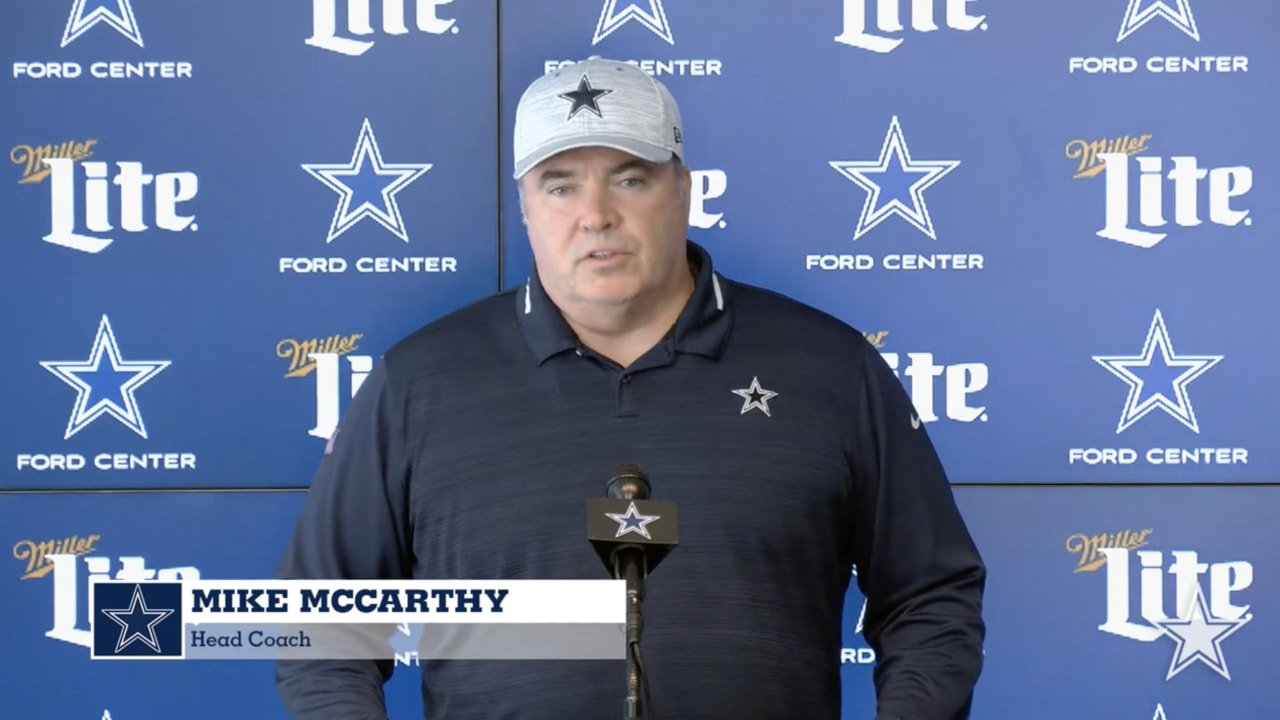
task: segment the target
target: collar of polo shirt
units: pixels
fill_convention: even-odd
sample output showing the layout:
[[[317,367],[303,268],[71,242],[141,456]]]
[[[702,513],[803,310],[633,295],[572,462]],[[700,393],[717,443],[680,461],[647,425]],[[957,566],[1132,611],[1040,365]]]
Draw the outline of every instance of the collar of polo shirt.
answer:
[[[670,342],[675,352],[694,353],[715,359],[719,358],[727,340],[731,321],[724,284],[714,269],[709,251],[692,241],[686,241],[690,262],[698,269],[693,293],[664,342]],[[575,350],[578,346],[577,337],[542,287],[535,269],[531,269],[525,283],[515,294],[517,316],[536,363],[540,364],[559,353]]]

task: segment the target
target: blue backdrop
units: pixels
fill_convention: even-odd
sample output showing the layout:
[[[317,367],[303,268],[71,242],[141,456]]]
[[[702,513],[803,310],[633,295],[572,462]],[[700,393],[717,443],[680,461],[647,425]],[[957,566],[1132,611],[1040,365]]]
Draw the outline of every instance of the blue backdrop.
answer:
[[[0,192],[6,250],[0,276],[5,325],[0,416],[0,534],[14,552],[8,579],[0,578],[0,639],[21,662],[3,676],[2,715],[51,719],[284,717],[265,663],[89,664],[82,589],[90,573],[179,572],[211,577],[263,577],[273,568],[327,436],[378,356],[403,335],[446,312],[524,280],[530,259],[510,175],[512,114],[525,84],[561,63],[595,54],[637,62],[669,84],[682,106],[695,189],[690,231],[729,276],[774,288],[840,316],[868,334],[898,371],[940,450],[991,571],[987,660],[974,718],[1169,720],[1280,716],[1266,649],[1280,641],[1280,625],[1267,610],[1280,596],[1270,519],[1280,510],[1280,461],[1269,447],[1280,397],[1270,366],[1280,288],[1268,285],[1280,255],[1265,213],[1279,199],[1269,173],[1280,165],[1274,40],[1280,9],[1262,0],[1080,0],[1064,4],[1003,0],[506,0],[314,0],[310,3],[16,0],[0,23],[0,133],[11,162]],[[857,632],[862,599],[852,590],[845,615],[845,718],[870,718],[872,654]],[[418,674],[408,653],[388,689],[394,718],[419,717]]]

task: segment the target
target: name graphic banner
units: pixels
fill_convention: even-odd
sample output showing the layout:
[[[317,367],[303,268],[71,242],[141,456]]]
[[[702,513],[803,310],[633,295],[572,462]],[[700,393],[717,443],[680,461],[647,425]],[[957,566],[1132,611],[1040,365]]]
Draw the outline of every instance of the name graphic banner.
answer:
[[[445,659],[625,659],[625,583],[621,581],[421,581],[257,580],[127,581],[96,578],[90,583],[92,659],[287,659],[292,660],[395,659],[399,652],[389,639],[412,624],[422,624],[417,651],[420,657]]]

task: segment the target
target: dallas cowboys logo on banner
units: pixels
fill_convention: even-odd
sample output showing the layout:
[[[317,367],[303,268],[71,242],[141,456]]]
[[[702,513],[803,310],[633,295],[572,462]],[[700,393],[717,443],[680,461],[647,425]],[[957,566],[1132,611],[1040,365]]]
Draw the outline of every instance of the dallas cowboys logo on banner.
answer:
[[[111,416],[143,438],[147,438],[147,431],[135,395],[142,386],[171,365],[169,360],[124,360],[108,317],[103,315],[87,359],[83,360],[42,361],[40,365],[77,391],[76,400],[63,437],[68,440],[104,414]]]
[[[331,243],[365,218],[371,219],[389,231],[396,237],[407,243],[409,239],[396,195],[432,168],[432,163],[389,163],[384,161],[369,119],[365,117],[350,159],[347,163],[311,163],[301,165],[304,170],[336,192],[340,199],[334,213],[325,243]]]

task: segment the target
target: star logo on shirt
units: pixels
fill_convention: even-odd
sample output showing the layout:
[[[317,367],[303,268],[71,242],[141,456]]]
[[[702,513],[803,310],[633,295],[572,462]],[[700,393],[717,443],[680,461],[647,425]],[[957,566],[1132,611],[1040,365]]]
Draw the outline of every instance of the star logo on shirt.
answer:
[[[662,0],[647,0],[648,11],[642,10],[639,3],[632,0],[605,0],[592,41],[593,46],[597,44],[627,22],[635,20],[670,45],[674,45],[674,38],[664,10]],[[621,3],[624,7],[620,13],[618,8]]]
[[[77,398],[63,438],[69,439],[101,416],[106,415],[113,417],[143,438],[147,438],[147,432],[135,396],[136,391],[170,365],[170,360],[143,360],[127,361],[123,359],[108,317],[103,315],[87,361],[41,361],[40,365],[77,391]],[[105,358],[108,367],[102,367]]]
[[[1174,0],[1174,8],[1165,0],[1130,0],[1116,40],[1119,43],[1157,17],[1162,17],[1192,39],[1198,42],[1200,37],[1188,0]],[[1144,3],[1149,3],[1144,7]]]
[[[147,609],[140,585],[135,585],[131,603],[127,609],[101,611],[122,628],[115,650],[117,653],[135,642],[141,642],[157,653],[162,652],[155,630],[156,626],[174,612],[170,609]]]
[[[572,119],[577,113],[585,109],[602,118],[602,114],[598,104],[598,99],[614,91],[607,89],[593,89],[588,78],[585,73],[581,78],[576,89],[559,95],[562,99],[569,100],[572,104],[566,120]]]
[[[66,47],[88,30],[100,23],[104,23],[111,27],[140,47],[144,47],[139,28],[131,6],[131,0],[75,0],[62,36],[61,47]]]
[[[340,199],[332,219],[325,243],[330,243],[366,218],[372,219],[406,244],[409,240],[396,195],[433,167],[431,163],[388,163],[384,160],[369,120],[365,118],[350,160],[346,163],[324,163],[302,164],[303,169],[338,194]]]
[[[744,402],[740,411],[740,415],[744,415],[754,409],[758,409],[766,415],[772,417],[768,402],[771,398],[777,397],[780,393],[762,388],[757,377],[753,377],[750,386],[746,388],[731,390],[734,394],[743,398]]]
[[[1164,633],[1177,643],[1165,681],[1170,680],[1198,660],[1229,681],[1230,676],[1221,646],[1223,641],[1249,622],[1253,614],[1246,614],[1237,619],[1211,618],[1202,592],[1197,582],[1193,590],[1192,601],[1185,618],[1180,620],[1167,620],[1154,622]]]
[[[629,533],[634,533],[648,539],[652,539],[646,525],[661,518],[656,515],[643,515],[639,513],[635,503],[631,502],[626,513],[605,513],[609,518],[619,523],[619,527],[614,537],[620,537]]]
[[[931,239],[936,240],[936,233],[923,195],[924,191],[957,168],[961,162],[946,160],[932,161],[916,160],[912,158],[897,116],[892,118],[877,161],[830,161],[829,165],[847,179],[866,191],[866,197],[852,238],[856,241],[886,220],[895,215],[903,219]]]
[[[1115,433],[1119,434],[1156,409],[1164,411],[1193,432],[1199,433],[1199,426],[1187,392],[1187,386],[1222,360],[1222,355],[1176,355],[1161,313],[1157,308],[1153,317],[1141,352],[1135,356],[1093,356],[1093,360],[1129,386],[1129,393]]]

